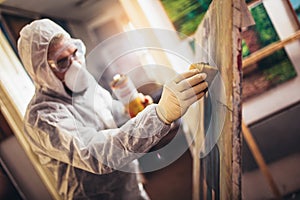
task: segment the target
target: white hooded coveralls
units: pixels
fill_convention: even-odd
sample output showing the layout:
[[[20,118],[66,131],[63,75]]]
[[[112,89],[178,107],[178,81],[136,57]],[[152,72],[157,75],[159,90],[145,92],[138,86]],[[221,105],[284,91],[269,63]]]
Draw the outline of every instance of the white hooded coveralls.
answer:
[[[145,153],[163,137],[169,132],[170,126],[163,123],[158,117],[155,109],[156,105],[150,105],[136,117],[129,120],[123,125],[118,128],[125,116],[124,108],[120,102],[113,100],[109,92],[100,87],[91,75],[89,79],[89,86],[84,95],[70,96],[66,93],[62,83],[51,70],[47,62],[47,51],[50,40],[59,33],[63,33],[66,37],[70,37],[68,33],[59,26],[48,19],[37,20],[26,26],[21,30],[18,42],[18,49],[20,57],[27,71],[36,85],[36,92],[29,105],[24,119],[26,136],[33,151],[37,154],[40,161],[51,173],[55,179],[58,192],[65,199],[92,199],[103,200],[110,199],[119,200],[124,199],[128,200],[143,199],[142,191],[138,186],[137,174],[132,172],[137,170],[136,159]]]

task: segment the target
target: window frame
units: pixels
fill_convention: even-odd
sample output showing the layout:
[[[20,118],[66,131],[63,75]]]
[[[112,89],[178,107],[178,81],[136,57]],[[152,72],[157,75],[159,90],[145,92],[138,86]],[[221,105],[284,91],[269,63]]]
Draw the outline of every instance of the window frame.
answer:
[[[292,52],[298,51],[294,49],[298,49],[300,53],[300,41],[298,40],[284,46],[284,48],[294,67],[297,73],[297,76],[291,80],[289,80],[259,95],[248,100],[243,103],[243,114],[246,124],[253,124],[275,114],[279,111],[292,105],[300,101],[300,93],[299,89],[300,83],[300,56]],[[300,27],[298,19],[295,18],[294,15],[290,16],[290,13],[294,12],[293,8],[289,4],[291,3],[288,1],[278,1],[278,4],[283,4],[275,6],[274,1],[272,5],[270,0],[266,0],[262,1],[278,35],[281,41],[285,39],[296,32]],[[289,22],[291,24],[285,23],[284,27],[280,24],[279,20],[275,20],[274,14],[276,11],[277,18],[281,18],[281,21]],[[274,6],[276,8],[280,7],[281,6],[282,10],[278,11],[274,10]],[[260,1],[256,1],[256,3]],[[289,13],[289,11],[293,11]]]

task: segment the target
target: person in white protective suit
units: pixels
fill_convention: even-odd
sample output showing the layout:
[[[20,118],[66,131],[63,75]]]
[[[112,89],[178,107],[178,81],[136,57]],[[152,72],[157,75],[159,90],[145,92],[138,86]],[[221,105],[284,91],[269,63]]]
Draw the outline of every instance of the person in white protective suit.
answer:
[[[134,118],[129,119],[122,104],[118,100],[113,100],[109,92],[102,88],[86,69],[85,64],[85,46],[80,40],[71,38],[69,34],[61,27],[48,19],[40,19],[32,22],[24,27],[20,32],[20,37],[18,41],[18,51],[23,64],[34,82],[36,89],[35,95],[28,106],[24,121],[25,134],[33,151],[37,154],[40,161],[51,173],[55,180],[58,193],[65,199],[96,199],[100,200],[112,199],[119,200],[123,199],[131,200],[148,198],[144,190],[139,185],[137,170],[137,159],[145,153],[167,134],[173,121],[181,117],[190,105],[202,97],[206,91],[207,85],[205,81],[206,75],[196,70],[191,70],[178,75],[164,85],[162,95],[158,104],[152,104],[148,106]]]

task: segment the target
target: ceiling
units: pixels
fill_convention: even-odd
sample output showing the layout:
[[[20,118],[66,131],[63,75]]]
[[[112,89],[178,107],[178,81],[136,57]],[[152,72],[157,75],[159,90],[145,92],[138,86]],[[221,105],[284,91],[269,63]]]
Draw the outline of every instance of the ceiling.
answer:
[[[62,19],[81,21],[88,21],[92,19],[96,16],[107,13],[109,9],[117,4],[119,4],[118,0],[25,0],[27,1],[21,0],[0,0],[0,8],[4,9],[15,10],[19,13],[20,12],[26,12],[34,14],[39,14],[43,16],[54,17]]]

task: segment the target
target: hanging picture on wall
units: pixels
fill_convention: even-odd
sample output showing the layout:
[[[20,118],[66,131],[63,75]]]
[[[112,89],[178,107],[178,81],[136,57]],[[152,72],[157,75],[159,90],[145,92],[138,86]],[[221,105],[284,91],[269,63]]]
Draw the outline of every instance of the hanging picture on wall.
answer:
[[[180,34],[180,38],[184,38],[193,34],[202,20],[212,0],[175,0],[177,1],[171,0],[161,0],[161,2],[170,20],[173,24],[175,28],[179,33]]]

